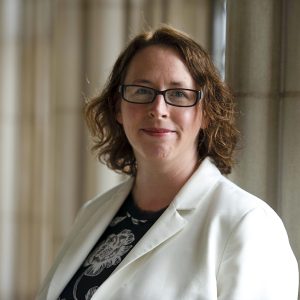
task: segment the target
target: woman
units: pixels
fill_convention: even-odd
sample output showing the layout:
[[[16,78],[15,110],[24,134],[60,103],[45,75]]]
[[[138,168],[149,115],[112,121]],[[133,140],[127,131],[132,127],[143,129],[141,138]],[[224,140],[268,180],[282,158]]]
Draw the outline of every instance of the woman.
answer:
[[[117,60],[105,88],[100,96],[87,103],[86,114],[88,124],[95,141],[94,149],[101,160],[114,170],[130,175],[130,179],[86,204],[80,212],[73,227],[44,283],[37,299],[116,299],[149,299],[250,300],[297,299],[298,279],[298,268],[283,225],[276,213],[264,202],[249,194],[232,183],[221,174],[230,174],[238,133],[234,121],[234,103],[228,88],[220,79],[209,57],[201,47],[188,36],[169,27],[163,27],[154,32],[146,32],[133,39]]]

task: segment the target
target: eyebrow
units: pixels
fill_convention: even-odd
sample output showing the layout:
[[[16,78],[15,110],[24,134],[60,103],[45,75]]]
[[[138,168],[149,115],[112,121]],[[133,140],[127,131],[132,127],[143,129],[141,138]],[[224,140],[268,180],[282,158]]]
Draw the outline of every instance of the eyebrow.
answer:
[[[149,80],[143,79],[137,79],[139,80],[134,80],[133,83],[136,84],[151,84],[153,83]]]

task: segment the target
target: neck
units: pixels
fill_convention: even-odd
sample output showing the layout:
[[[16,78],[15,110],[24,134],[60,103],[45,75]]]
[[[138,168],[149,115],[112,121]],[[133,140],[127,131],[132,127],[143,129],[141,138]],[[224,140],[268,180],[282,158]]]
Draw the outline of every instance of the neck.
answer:
[[[193,162],[181,162],[180,165],[174,165],[174,163],[166,164],[157,166],[152,163],[147,164],[147,163],[138,164],[138,169],[133,191],[133,196],[136,203],[141,209],[151,211],[156,211],[168,206],[182,187],[191,176],[199,164],[195,159]]]

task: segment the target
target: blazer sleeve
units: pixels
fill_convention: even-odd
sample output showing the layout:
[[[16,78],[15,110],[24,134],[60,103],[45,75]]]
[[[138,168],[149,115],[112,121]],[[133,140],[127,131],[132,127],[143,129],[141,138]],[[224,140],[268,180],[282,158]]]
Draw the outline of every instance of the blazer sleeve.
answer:
[[[222,257],[217,275],[217,280],[218,300],[284,300],[296,300],[298,293],[298,269],[297,262],[291,249],[286,231],[280,219],[274,211],[267,207],[265,208],[256,208],[244,215],[229,235]]]

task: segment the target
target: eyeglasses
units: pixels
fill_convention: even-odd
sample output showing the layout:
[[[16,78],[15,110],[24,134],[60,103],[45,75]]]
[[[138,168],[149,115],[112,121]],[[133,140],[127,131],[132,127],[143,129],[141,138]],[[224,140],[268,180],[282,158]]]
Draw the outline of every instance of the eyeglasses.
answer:
[[[152,88],[138,85],[119,85],[119,91],[123,99],[128,102],[138,104],[146,104],[150,103],[154,101],[157,95],[163,95],[165,102],[170,105],[180,107],[190,107],[196,105],[197,102],[201,100],[202,96],[202,92],[196,90],[179,88],[173,89],[169,89],[162,91],[157,90]]]

